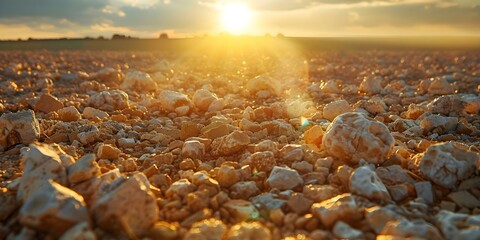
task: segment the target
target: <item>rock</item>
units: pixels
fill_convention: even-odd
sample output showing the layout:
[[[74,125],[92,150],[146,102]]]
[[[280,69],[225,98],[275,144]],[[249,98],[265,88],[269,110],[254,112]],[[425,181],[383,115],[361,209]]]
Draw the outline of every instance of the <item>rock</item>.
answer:
[[[379,207],[377,206],[369,208],[366,211],[365,217],[369,225],[374,231],[377,234],[381,233],[381,232],[384,228],[388,222],[397,221],[407,221],[407,219],[401,215],[392,210],[393,209],[398,208],[394,205],[388,205],[385,207]]]
[[[435,99],[429,103],[428,102],[427,108],[431,113],[444,115],[445,116],[449,116],[450,113],[457,113],[457,114],[462,110],[461,106],[463,105],[462,102],[461,97],[458,95],[443,95]]]
[[[436,224],[443,234],[446,239],[480,239],[480,227],[479,229],[480,221],[480,216],[476,215],[471,215],[459,213],[455,213],[448,211],[443,210],[435,215]]]
[[[81,115],[77,109],[73,106],[68,106],[70,107],[65,107],[59,110],[58,111],[59,116],[62,121],[66,122],[70,122],[75,121],[81,118]]]
[[[424,130],[426,132],[430,132],[434,129],[439,129],[437,133],[444,133],[450,131],[454,131],[457,126],[458,122],[458,118],[456,117],[446,117],[439,115],[433,114],[424,118],[420,121],[420,125]]]
[[[13,191],[9,191],[5,192],[0,189],[0,206],[2,206],[0,209],[0,221],[3,222],[14,212],[16,211],[19,205],[19,202],[17,202],[15,193]]]
[[[169,90],[164,90],[159,93],[158,100],[159,98],[159,104],[162,109],[169,112],[175,112],[181,116],[188,114],[192,106],[192,103],[190,99],[185,95],[181,93]]]
[[[363,209],[358,206],[353,196],[348,193],[344,193],[346,194],[339,195],[335,197],[312,205],[312,213],[321,220],[322,223],[328,228],[332,228],[339,219],[348,223],[354,223],[362,219],[363,215]]]
[[[372,95],[380,93],[383,89],[382,85],[383,77],[379,76],[374,76],[376,77],[366,77],[361,83],[359,87],[359,92],[360,92]]]
[[[149,91],[156,91],[157,89],[157,84],[153,80],[148,73],[143,72],[139,71],[132,71],[127,73],[120,87],[123,90]]]
[[[94,79],[101,82],[106,83],[117,83],[123,78],[123,74],[120,71],[110,67],[104,67],[106,68],[102,68],[96,72],[90,75],[90,79]]]
[[[210,124],[201,129],[202,135],[202,136],[211,139],[215,139],[224,136],[228,135],[230,132],[229,125],[224,123],[218,122],[214,122]]]
[[[462,110],[462,114],[465,115],[472,115],[479,114],[480,112],[480,96],[472,94],[463,94],[465,95],[461,95],[462,105],[463,106]]]
[[[383,235],[391,235],[401,237],[416,237],[426,239],[443,239],[439,231],[432,225],[420,219],[408,221],[394,221],[388,222],[380,234]]]
[[[197,159],[202,158],[205,154],[205,145],[197,140],[187,140],[189,141],[185,141],[182,148],[182,155],[184,158],[188,158]]]
[[[304,140],[306,144],[310,144],[314,145],[318,148],[320,148],[322,144],[322,140],[323,138],[324,132],[321,126],[317,125],[315,125],[304,132]]]
[[[90,179],[99,175],[100,173],[100,169],[96,161],[96,158],[94,154],[86,154],[75,162],[74,164],[70,165],[67,169],[68,175],[68,179],[71,184],[76,184]]]
[[[193,104],[199,109],[203,111],[208,111],[209,108],[212,103],[218,99],[215,95],[208,90],[206,89],[198,89],[194,94],[192,98]]]
[[[425,153],[416,155],[416,163],[419,167],[421,173],[429,180],[441,186],[451,189],[456,188],[459,180],[463,180],[469,178],[474,172],[476,168],[476,164],[479,158],[479,154],[468,150],[464,146],[451,142],[446,143],[436,144],[430,146]]]
[[[457,204],[458,206],[472,209],[475,208],[480,208],[480,200],[476,197],[467,191],[457,191],[459,192],[454,192],[450,193],[447,197]]]
[[[305,185],[303,189],[303,194],[308,198],[314,201],[315,202],[321,202],[328,199],[332,198],[340,194],[340,192],[337,188],[330,185]]]
[[[79,129],[79,133],[77,135],[78,140],[83,144],[85,145],[88,144],[95,142],[100,136],[100,132],[98,128],[94,125],[84,125]]]
[[[275,166],[271,172],[266,182],[271,188],[275,188],[279,190],[290,190],[303,184],[303,180],[296,170],[288,168],[289,167],[281,167]]]
[[[13,113],[5,113],[1,115],[0,120],[0,129],[2,129],[0,132],[0,151],[2,151],[9,147],[20,143],[25,144],[29,144],[31,143],[40,136],[40,128],[39,123],[35,116],[34,111],[29,110]]]
[[[327,93],[340,93],[342,92],[341,85],[341,81],[339,80],[328,80],[326,81],[322,81],[322,82],[319,87],[322,92]]]
[[[276,166],[276,162],[275,157],[273,152],[269,151],[263,151],[261,152],[256,152],[248,157],[247,161],[252,168],[257,171],[262,171],[268,173]]]
[[[97,238],[94,231],[91,230],[88,223],[86,222],[82,222],[77,224],[64,233],[59,239],[60,240],[96,240]]]
[[[150,185],[147,178],[141,173],[136,172],[128,179],[120,178],[111,184],[108,190],[102,193],[96,201],[92,205],[91,209],[92,215],[98,226],[108,230],[118,235],[125,235],[131,238],[139,237],[145,235],[158,218],[158,209],[155,197],[150,189]]]
[[[279,157],[285,161],[288,162],[295,162],[300,161],[303,159],[304,155],[304,153],[302,149],[302,146],[297,144],[287,144],[282,148],[280,149],[279,153]]]
[[[118,146],[122,148],[131,148],[135,146],[136,144],[136,142],[134,138],[121,138],[119,139],[118,140]]]
[[[296,162],[292,163],[291,168],[294,169],[303,174],[304,173],[311,173],[313,170],[313,165],[309,163],[306,161],[298,161],[300,162]]]
[[[384,184],[389,185],[395,185],[404,183],[408,183],[412,184],[416,181],[409,175],[407,171],[403,169],[400,165],[392,165],[390,166],[384,167],[380,167],[376,168],[375,172],[381,179]]]
[[[98,145],[97,156],[100,159],[106,159],[113,160],[118,159],[121,153],[121,150],[109,144],[104,144],[102,143]]]
[[[408,184],[399,184],[397,185],[392,185],[387,187],[393,200],[397,202],[400,202],[404,200],[408,197],[410,196],[410,190],[409,186],[406,185]]]
[[[46,231],[54,236],[59,237],[67,230],[78,223],[89,221],[89,215],[83,197],[71,190],[51,180],[43,181],[43,185],[30,194],[23,205],[20,210],[20,222],[27,226],[40,231]]]
[[[248,220],[253,220],[257,219],[260,215],[259,211],[256,209],[254,205],[248,201],[241,199],[237,199],[233,200],[230,200],[223,204],[222,208],[224,208],[230,215],[231,219],[235,222],[240,222]]]
[[[220,186],[228,188],[239,181],[240,181],[240,177],[238,173],[236,171],[234,167],[226,165],[222,165],[218,171],[216,178],[216,179],[220,185]]]
[[[264,75],[260,75],[253,78],[249,80],[246,84],[246,88],[250,94],[254,95],[255,94],[260,91],[265,90],[278,95],[281,91],[281,87],[274,79],[269,76]]]
[[[82,116],[86,119],[94,119],[98,118],[100,119],[109,118],[109,114],[101,110],[89,107],[85,107],[82,113]]]
[[[256,144],[254,148],[254,152],[270,151],[271,152],[275,154],[277,153],[278,149],[278,143],[271,140],[262,140],[262,141]]]
[[[230,155],[236,153],[245,149],[250,142],[250,138],[246,132],[239,131],[235,131],[225,136],[218,138],[217,138],[213,141],[211,145],[212,151],[215,155]]]
[[[178,239],[178,231],[177,226],[174,225],[167,222],[161,221],[160,222],[156,222],[153,227],[149,230],[148,237],[152,239]]]
[[[91,96],[87,99],[87,104],[92,107],[102,110],[107,111],[122,110],[129,107],[128,96],[124,91],[118,90],[112,90],[108,91],[104,91],[95,94]]]
[[[341,239],[359,239],[363,238],[363,233],[360,231],[349,226],[349,225],[342,221],[337,221],[335,225],[334,226],[332,231],[335,236]]]
[[[287,202],[287,204],[291,210],[299,215],[302,215],[308,212],[314,202],[308,198],[303,195],[305,194],[299,193],[293,193],[292,195]]]
[[[205,239],[216,240],[222,240],[224,235],[226,232],[227,228],[221,220],[214,219],[208,219],[198,222],[194,223],[190,229],[185,236],[184,240],[201,240]]]
[[[47,113],[53,112],[61,109],[64,107],[62,102],[61,102],[55,97],[47,93],[41,95],[39,99],[36,103],[34,107],[35,110]]]
[[[230,197],[233,199],[243,199],[247,200],[256,195],[260,193],[260,191],[254,181],[248,181],[244,182],[238,182],[234,184],[230,187]]]
[[[359,100],[358,102],[354,104],[353,108],[357,111],[366,111],[371,114],[374,115],[386,113],[387,109],[387,107],[384,101],[380,98],[375,97],[368,100]]]
[[[432,94],[443,95],[448,94],[452,94],[456,91],[455,87],[446,80],[446,78],[442,78],[437,78],[432,81],[427,89],[428,93]]]
[[[272,236],[269,229],[265,227],[259,223],[255,222],[248,223],[246,222],[242,222],[231,227],[227,234],[226,239],[229,240],[268,240],[272,239]]]
[[[263,193],[253,198],[251,202],[259,209],[273,210],[282,208],[286,203],[286,200],[276,198],[277,196],[276,194],[268,193]]]
[[[394,140],[387,127],[382,123],[368,117],[361,113],[352,112],[343,114],[337,117],[334,122],[329,125],[323,138],[323,145],[325,149],[330,155],[343,160],[348,160],[353,163],[357,163],[361,158],[370,163],[379,164],[383,162],[389,157],[393,150]]]
[[[187,179],[180,179],[172,184],[167,190],[165,194],[169,199],[181,198],[185,197],[187,194],[193,192],[196,188],[196,186],[188,181]]]
[[[341,99],[342,100],[338,100],[328,103],[323,109],[323,117],[328,120],[332,121],[338,116],[344,113],[350,112],[353,110],[349,103],[345,100]]]
[[[350,178],[350,189],[351,193],[359,195],[367,198],[373,201],[386,202],[391,201],[391,198],[387,189],[381,180],[377,175],[369,166],[363,166],[356,169],[352,174]]]
[[[66,165],[62,160],[62,155],[66,154],[54,146],[56,145],[36,144],[32,144],[27,148],[23,148],[21,151],[21,155],[23,167],[23,174],[20,180],[19,187],[17,194],[17,199],[24,201],[28,199],[31,194],[44,185],[45,185],[48,180],[52,180],[62,185],[66,186],[68,183],[67,178]]]
[[[434,201],[434,194],[432,186],[430,182],[426,181],[422,182],[416,182],[414,185],[417,195],[417,197],[424,199],[424,201],[428,204],[432,204]]]

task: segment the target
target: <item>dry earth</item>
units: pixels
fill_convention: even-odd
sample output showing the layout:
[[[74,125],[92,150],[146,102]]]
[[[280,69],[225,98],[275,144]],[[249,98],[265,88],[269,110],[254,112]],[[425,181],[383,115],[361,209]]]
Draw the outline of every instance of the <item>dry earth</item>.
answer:
[[[221,54],[166,54],[139,52],[37,51],[4,51],[0,56],[0,239],[359,239],[480,239],[480,54],[473,52],[372,51],[352,52],[317,52],[303,58],[293,53],[244,53],[225,57]]]

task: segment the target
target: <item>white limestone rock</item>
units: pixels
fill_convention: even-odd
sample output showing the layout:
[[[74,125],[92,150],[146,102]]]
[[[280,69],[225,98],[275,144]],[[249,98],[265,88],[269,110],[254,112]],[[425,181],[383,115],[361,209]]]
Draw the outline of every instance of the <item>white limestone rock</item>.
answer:
[[[200,240],[204,239],[217,240],[222,240],[225,233],[226,233],[227,229],[224,223],[220,220],[212,218],[213,219],[208,219],[198,222],[194,223],[190,229],[185,236],[184,240]]]
[[[318,203],[314,203],[312,206],[312,211],[313,215],[319,218],[324,225],[328,228],[333,227],[335,223],[339,220],[349,223],[354,223],[362,219],[363,215],[363,209],[357,205],[356,201],[352,195],[348,193],[346,193]]]
[[[346,100],[341,99],[331,102],[324,106],[323,111],[323,117],[329,121],[333,121],[335,117],[344,113],[352,111],[352,107],[350,105]]]
[[[240,131],[234,131],[227,135],[217,138],[211,143],[211,147],[212,151],[215,155],[230,155],[241,151],[245,149],[250,142],[250,138],[246,132]]]
[[[447,239],[480,239],[480,215],[472,215],[461,213],[454,213],[446,210],[442,210],[435,215],[435,219],[436,225],[441,231]]]
[[[391,166],[384,167],[380,167],[376,168],[375,172],[380,178],[384,184],[389,185],[394,185],[406,183],[413,184],[415,183],[415,181],[408,173],[408,172],[399,165],[389,165]]]
[[[242,222],[231,227],[227,234],[226,238],[224,239],[231,240],[268,240],[272,239],[272,236],[270,230],[264,226],[257,222],[253,222],[249,223],[245,222]]]
[[[433,94],[439,95],[452,94],[457,90],[455,86],[448,82],[446,78],[442,77],[443,78],[437,78],[430,82],[430,83],[427,90],[428,93]]]
[[[55,236],[59,237],[67,230],[78,223],[83,222],[89,222],[89,216],[83,197],[71,190],[51,180],[43,182],[42,186],[28,196],[28,197],[20,210],[20,222],[25,225],[34,229],[42,231],[46,231]]]
[[[367,198],[373,201],[386,202],[391,201],[391,198],[387,189],[381,180],[377,175],[369,166],[363,166],[356,169],[352,174],[350,178],[350,189],[351,193],[359,195]]]
[[[366,77],[361,83],[359,87],[359,92],[365,93],[371,95],[380,93],[383,89],[382,85],[383,77],[379,76],[374,76],[376,77]]]
[[[422,219],[414,219],[416,220],[404,221],[389,221],[379,235],[389,235],[406,238],[406,237],[413,238],[415,237],[425,239],[443,239],[438,229],[433,226]]]
[[[208,90],[206,89],[198,89],[194,94],[192,98],[193,104],[199,109],[203,111],[205,111],[209,110],[211,104],[218,99],[215,95]]]
[[[168,198],[173,199],[185,197],[188,194],[196,190],[196,186],[186,179],[181,179],[170,185],[165,194]]]
[[[188,158],[197,159],[203,157],[205,154],[205,145],[199,141],[197,140],[187,140],[189,141],[185,141],[182,148],[182,155],[184,158]]]
[[[96,201],[92,204],[91,211],[97,225],[114,233],[130,237],[140,237],[146,234],[150,227],[154,224],[158,217],[158,208],[155,197],[150,189],[150,183],[143,173],[135,173],[127,179],[120,178],[113,182],[108,190],[102,193]]]
[[[60,240],[96,240],[97,238],[94,232],[94,231],[91,230],[88,222],[81,222],[72,227],[63,234],[59,239]]]
[[[281,86],[279,85],[277,81],[270,77],[265,75],[261,75],[253,78],[249,80],[248,81],[246,85],[246,89],[253,95],[261,91],[268,91],[271,93],[279,95],[281,91]]]
[[[85,145],[88,144],[95,142],[99,137],[100,136],[100,132],[98,128],[94,125],[85,125],[80,128],[78,133],[77,136],[78,140],[83,144]]]
[[[325,93],[342,93],[341,82],[340,80],[328,80],[326,81],[322,81],[322,82],[319,87],[322,92]]]
[[[363,235],[362,231],[355,229],[350,226],[344,222],[342,221],[337,221],[332,230],[333,234],[337,237],[341,239],[362,239],[363,237]]]
[[[174,112],[180,115],[180,116],[187,115],[190,111],[192,107],[192,103],[190,99],[185,95],[181,93],[169,90],[164,90],[159,93],[158,99],[158,103],[163,110],[170,112]]]
[[[96,80],[100,82],[107,83],[115,83],[120,81],[124,77],[121,71],[115,69],[110,67],[105,67],[96,72],[92,74],[91,73],[89,79],[94,80]]]
[[[37,144],[32,144],[27,148],[22,148],[21,153],[21,157],[23,168],[23,174],[20,180],[19,186],[17,194],[17,199],[24,201],[28,199],[30,195],[42,186],[45,185],[48,180],[52,180],[62,185],[67,186],[68,184],[66,168],[69,163],[67,160],[68,156],[57,147],[55,145]]]
[[[87,99],[87,104],[92,107],[105,111],[122,110],[129,107],[128,96],[124,91],[118,90],[110,90],[108,91],[103,91],[95,94],[91,96]]]
[[[156,91],[157,89],[157,85],[153,79],[151,78],[149,74],[144,72],[138,71],[132,71],[127,73],[120,87],[123,90],[149,91]]]
[[[385,161],[392,153],[394,143],[394,139],[386,126],[382,123],[368,117],[362,113],[350,112],[339,116],[329,125],[323,138],[323,146],[327,153],[337,158],[355,163],[362,159],[370,163],[379,164]]]
[[[98,118],[101,119],[108,118],[109,116],[109,114],[101,110],[90,107],[85,107],[82,113],[83,118],[88,119],[94,119]]]
[[[266,182],[270,187],[275,188],[281,190],[290,190],[294,188],[303,184],[303,180],[296,170],[288,168],[289,167],[283,167],[275,166],[272,170]]]
[[[5,113],[1,115],[0,120],[0,151],[19,143],[25,144],[29,144],[31,143],[40,136],[40,128],[39,123],[35,116],[34,112],[30,110],[13,113]]]
[[[451,189],[455,189],[459,181],[469,178],[475,171],[477,162],[480,158],[479,154],[468,150],[467,146],[452,142],[446,142],[448,143],[435,144],[430,146],[425,153],[416,155],[416,165],[419,167],[421,174],[431,181],[441,186]]]
[[[431,114],[421,119],[420,124],[420,126],[425,130],[423,131],[429,132],[433,130],[433,129],[437,129],[442,133],[455,130],[459,121],[457,117],[447,117],[435,114]]]
[[[70,122],[75,121],[81,118],[81,115],[77,109],[73,106],[68,106],[70,107],[65,107],[59,110],[58,111],[59,116],[62,121],[66,122]]]
[[[85,155],[79,159],[73,164],[67,168],[68,175],[68,179],[71,184],[76,184],[90,179],[100,174],[100,169],[96,161],[96,158],[94,154],[87,154]]]
[[[394,210],[399,207],[395,206],[397,205],[388,205],[384,207],[375,206],[367,209],[366,208],[366,212],[365,217],[367,221],[367,222],[377,235],[378,234],[384,229],[384,228],[388,222],[397,221],[407,221],[407,219],[403,216],[399,214]]]

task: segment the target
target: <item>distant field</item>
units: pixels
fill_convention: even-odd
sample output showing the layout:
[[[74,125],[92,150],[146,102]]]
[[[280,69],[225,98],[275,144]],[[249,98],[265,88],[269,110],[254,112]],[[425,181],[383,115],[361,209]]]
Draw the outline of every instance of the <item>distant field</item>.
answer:
[[[334,37],[330,38],[326,37],[322,38],[296,38],[286,37],[282,38],[266,37],[204,37],[202,38],[174,39],[163,40],[155,39],[99,40],[76,39],[72,40],[46,40],[24,41],[19,42],[13,41],[6,41],[0,42],[0,50],[95,50],[130,51],[183,51],[187,50],[204,51],[220,50],[229,48],[238,49],[245,49],[282,46],[293,46],[304,51],[329,50],[480,50],[480,37],[388,37],[342,38]]]

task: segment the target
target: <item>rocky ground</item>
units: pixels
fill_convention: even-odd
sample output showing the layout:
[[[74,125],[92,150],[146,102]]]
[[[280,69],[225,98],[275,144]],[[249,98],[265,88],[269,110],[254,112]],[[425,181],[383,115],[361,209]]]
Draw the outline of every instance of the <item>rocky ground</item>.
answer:
[[[25,52],[7,51],[0,54],[0,239],[349,239],[480,239],[480,54],[473,52],[384,52],[380,51],[312,53],[305,57],[293,52],[227,54],[168,54],[137,52],[55,52],[43,51]]]

